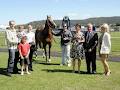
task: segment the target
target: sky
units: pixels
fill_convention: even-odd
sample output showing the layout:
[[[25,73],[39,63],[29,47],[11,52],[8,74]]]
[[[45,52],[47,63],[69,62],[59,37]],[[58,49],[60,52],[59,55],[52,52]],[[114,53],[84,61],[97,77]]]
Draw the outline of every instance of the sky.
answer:
[[[32,21],[45,20],[47,15],[51,15],[53,18],[54,19],[61,19],[65,16],[69,16],[71,20],[72,19],[85,19],[93,17],[105,17],[116,16],[120,16],[120,0],[0,0],[0,24],[8,24],[8,21],[11,20],[15,20],[17,24],[24,24],[28,23]]]

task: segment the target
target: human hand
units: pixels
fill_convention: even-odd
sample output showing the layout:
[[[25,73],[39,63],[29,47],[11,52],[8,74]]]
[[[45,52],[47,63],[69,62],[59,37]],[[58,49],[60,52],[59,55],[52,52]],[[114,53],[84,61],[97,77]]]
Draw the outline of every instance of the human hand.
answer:
[[[21,59],[24,59],[23,55],[22,57],[21,55]]]
[[[88,51],[89,52],[93,51],[92,50],[91,47]]]
[[[27,56],[24,57],[27,58],[28,58],[28,54]]]

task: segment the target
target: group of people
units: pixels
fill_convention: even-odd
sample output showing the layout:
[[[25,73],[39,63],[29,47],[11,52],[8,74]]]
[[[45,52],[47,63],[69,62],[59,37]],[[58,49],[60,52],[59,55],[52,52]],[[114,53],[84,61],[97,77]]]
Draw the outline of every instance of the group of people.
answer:
[[[81,26],[80,24],[76,24],[75,26],[75,30],[76,30],[74,34],[71,33],[70,29],[67,24],[63,24],[63,29],[58,33],[56,33],[52,31],[52,34],[56,36],[61,36],[61,40],[62,56],[62,61],[60,65],[62,66],[65,65],[71,66],[72,63],[73,68],[73,72],[75,72],[75,68],[76,60],[78,60],[78,73],[80,73],[81,60],[85,57],[86,61],[87,71],[88,74],[95,74],[96,72],[96,50],[98,45],[98,47],[99,55],[103,64],[104,68],[104,71],[105,75],[109,76],[111,72],[109,66],[107,62],[108,56],[110,52],[111,48],[111,42],[110,38],[109,28],[108,24],[104,23],[100,28],[100,30],[101,34],[99,38],[97,32],[93,30],[93,26],[90,22],[87,26],[87,30],[86,32],[82,32],[81,30]],[[23,26],[19,26],[18,32],[16,32],[15,25],[15,21],[9,21],[9,26],[11,27],[7,30],[6,31],[6,37],[8,48],[9,55],[8,59],[7,74],[9,76],[11,76],[12,73],[18,73],[17,63],[20,61],[21,69],[21,75],[24,75],[24,71],[26,70],[26,74],[30,74],[29,70],[33,71],[32,64],[32,60],[35,44],[35,34],[36,33],[32,32],[32,27],[33,26],[29,25],[28,26],[27,32],[24,31],[24,27]]]
[[[75,72],[75,68],[76,60],[78,60],[78,73],[80,73],[80,69],[81,61],[85,55],[87,69],[87,73],[90,74],[96,74],[96,59],[97,45],[98,47],[99,55],[103,64],[104,68],[104,74],[107,76],[109,76],[111,72],[109,66],[107,62],[108,56],[110,52],[111,48],[111,42],[109,30],[109,25],[105,23],[101,26],[100,27],[101,36],[99,38],[97,33],[93,28],[93,26],[90,22],[87,26],[87,30],[86,32],[82,32],[81,30],[81,26],[80,24],[76,24],[75,27],[75,34],[72,34],[69,27],[67,27],[67,24],[64,24],[63,26],[63,30],[62,30],[58,33],[53,32],[54,35],[57,36],[61,36],[61,40],[62,56],[62,61],[60,65],[62,66],[65,65],[71,66],[72,63],[73,68],[73,72]]]
[[[35,47],[35,35],[33,31],[32,33],[32,27],[33,26],[29,25],[28,26],[27,32],[24,31],[24,27],[23,26],[19,26],[18,32],[16,32],[15,25],[15,21],[9,21],[9,26],[11,26],[7,29],[9,30],[6,30],[6,38],[8,49],[9,55],[8,59],[7,74],[9,76],[11,76],[12,73],[18,73],[18,70],[17,63],[20,62],[21,68],[21,75],[24,75],[24,71],[26,70],[26,73],[29,74],[30,74],[29,70],[33,71],[32,67],[32,63],[33,51],[34,53],[33,47]]]

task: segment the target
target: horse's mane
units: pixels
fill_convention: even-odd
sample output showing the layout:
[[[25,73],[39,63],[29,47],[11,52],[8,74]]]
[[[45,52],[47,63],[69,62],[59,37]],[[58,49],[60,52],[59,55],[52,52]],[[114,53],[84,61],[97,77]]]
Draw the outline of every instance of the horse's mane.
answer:
[[[45,26],[43,25],[41,25],[37,27],[36,31],[42,31],[43,30]]]

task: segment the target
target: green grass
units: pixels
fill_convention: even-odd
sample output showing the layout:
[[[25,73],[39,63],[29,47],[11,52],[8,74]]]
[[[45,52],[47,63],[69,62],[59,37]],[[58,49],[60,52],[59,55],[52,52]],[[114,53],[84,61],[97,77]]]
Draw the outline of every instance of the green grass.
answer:
[[[6,44],[5,37],[5,33],[4,32],[0,32],[0,48],[2,48],[6,47],[5,42]]]
[[[70,67],[64,66],[62,67],[58,65],[55,65],[60,63],[61,58],[56,58],[52,57],[52,64],[54,65],[47,65],[41,64],[39,63],[46,61],[42,58],[40,57],[33,62],[34,70],[35,71],[31,72],[31,75],[26,75],[22,76],[18,74],[12,76],[11,78],[1,74],[0,77],[0,90],[120,90],[120,71],[119,73],[120,67],[120,63],[116,62],[109,62],[109,63],[112,73],[109,77],[107,77],[101,74],[103,71],[103,67],[100,61],[97,61],[97,72],[100,74],[93,75],[79,74],[75,73],[71,73],[72,67],[68,68]],[[7,57],[8,57],[7,53],[0,53],[0,69],[6,68],[7,64]],[[82,61],[81,71],[86,71],[86,68],[85,61]]]

